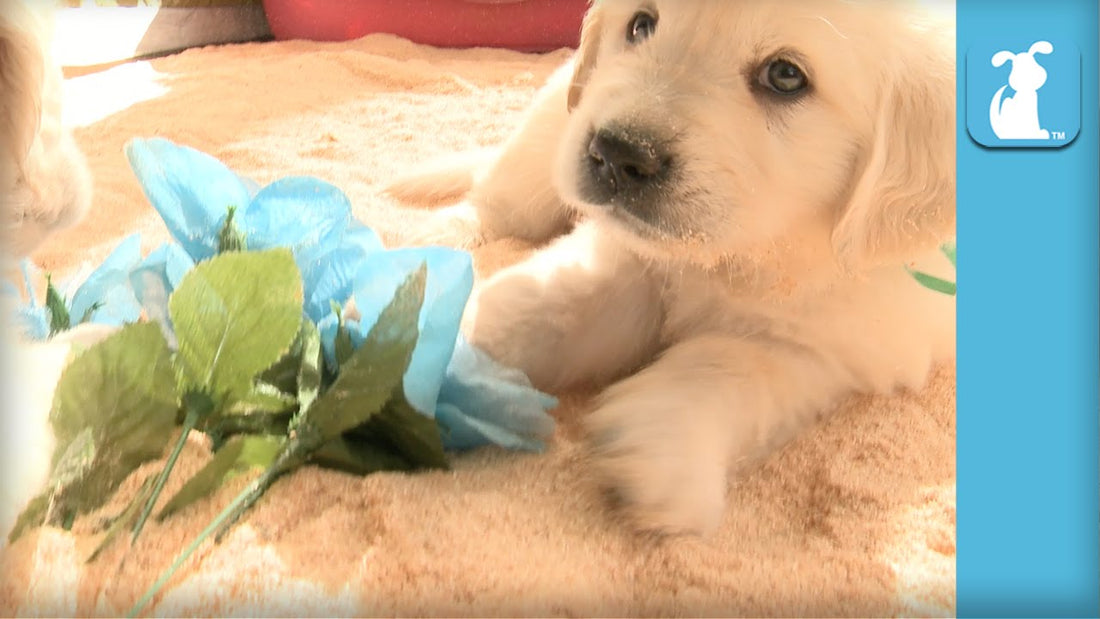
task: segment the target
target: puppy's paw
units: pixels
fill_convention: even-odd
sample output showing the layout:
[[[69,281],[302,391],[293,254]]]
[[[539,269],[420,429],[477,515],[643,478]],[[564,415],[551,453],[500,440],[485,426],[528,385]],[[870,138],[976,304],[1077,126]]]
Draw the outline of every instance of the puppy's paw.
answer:
[[[673,535],[677,534],[710,535],[718,528],[724,511],[727,485],[727,467],[724,459],[706,444],[699,445],[694,430],[680,426],[688,415],[680,415],[677,410],[653,411],[639,401],[611,401],[595,411],[588,420],[589,442],[594,469],[601,484],[630,524],[640,531]]]
[[[454,154],[436,159],[405,175],[397,178],[383,189],[383,193],[404,204],[412,206],[433,207],[459,200],[471,190],[477,173],[492,161],[493,152],[490,148],[474,151]]]
[[[403,244],[409,246],[444,246],[466,250],[470,250],[480,246],[486,241],[475,208],[468,204],[462,203],[433,212],[420,226],[404,235]]]
[[[410,176],[398,179],[383,189],[383,193],[404,204],[422,207],[433,207],[462,197],[469,189],[472,183],[471,177],[468,172],[460,171],[449,173]]]

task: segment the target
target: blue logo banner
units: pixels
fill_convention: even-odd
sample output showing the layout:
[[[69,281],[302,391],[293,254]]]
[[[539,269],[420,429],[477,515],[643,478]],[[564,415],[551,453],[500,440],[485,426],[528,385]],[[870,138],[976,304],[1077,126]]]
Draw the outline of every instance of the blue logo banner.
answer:
[[[958,114],[957,139],[958,286],[957,517],[957,611],[959,616],[1100,617],[1100,328],[1100,100],[1098,96],[1100,14],[1096,0],[958,0],[957,7]]]

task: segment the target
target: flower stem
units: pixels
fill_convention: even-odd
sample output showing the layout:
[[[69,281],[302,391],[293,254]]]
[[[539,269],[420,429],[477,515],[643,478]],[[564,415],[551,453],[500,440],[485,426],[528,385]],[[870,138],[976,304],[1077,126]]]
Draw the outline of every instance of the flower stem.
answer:
[[[153,488],[154,477],[149,475],[143,483],[131,504],[124,509],[122,513],[117,516],[114,522],[110,524],[106,534],[94,551],[88,556],[85,562],[89,563],[95,560],[113,541],[125,528],[131,524],[137,515],[137,508],[147,500]]]
[[[263,474],[247,486],[196,538],[146,592],[131,609],[127,616],[132,618],[145,607],[182,565],[206,539],[216,532],[215,543],[220,542],[221,538],[229,529],[263,494],[279,477],[302,464],[314,447],[312,442],[304,444],[292,438],[284,447],[279,456]]]
[[[134,527],[131,538],[131,543],[135,542],[143,528],[179,456],[191,430],[195,428],[200,420],[208,415],[213,408],[213,404],[209,397],[201,394],[187,393],[183,399],[186,412],[180,435],[164,467],[154,483],[153,489]]]
[[[252,489],[248,498],[239,504],[235,513],[222,524],[215,536],[216,543],[220,543],[227,532],[255,503],[278,478],[301,465],[308,458],[308,453],[304,452],[302,444],[295,439],[290,439],[284,446],[275,460],[257,481],[257,485]]]
[[[261,488],[268,476],[265,474],[250,484],[210,523],[176,559],[173,563],[153,584],[130,610],[126,616],[134,617],[149,604],[151,600],[205,540],[225,523],[229,517],[235,514],[239,517],[238,510],[244,503],[256,501],[257,490]],[[267,481],[268,486],[271,481]]]

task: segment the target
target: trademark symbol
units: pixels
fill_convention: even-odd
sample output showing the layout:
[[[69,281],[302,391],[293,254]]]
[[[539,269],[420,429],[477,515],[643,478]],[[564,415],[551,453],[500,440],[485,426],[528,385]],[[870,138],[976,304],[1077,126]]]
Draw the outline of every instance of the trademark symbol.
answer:
[[[1065,132],[1057,131],[1051,131],[1050,134],[1050,139],[1055,140],[1065,140],[1066,136]]]

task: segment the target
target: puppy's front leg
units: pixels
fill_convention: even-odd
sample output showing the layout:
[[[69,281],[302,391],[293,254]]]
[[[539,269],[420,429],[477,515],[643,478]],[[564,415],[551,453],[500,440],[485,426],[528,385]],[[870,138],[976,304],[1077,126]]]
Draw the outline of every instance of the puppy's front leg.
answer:
[[[592,224],[586,223],[526,261],[500,271],[477,289],[464,317],[464,331],[470,340],[502,363],[524,370],[537,388],[552,391],[580,384],[605,384],[648,361],[655,354],[663,314],[659,290],[642,261],[607,243]]]
[[[765,454],[824,409],[838,393],[843,379],[818,357],[794,345],[773,341],[721,335],[696,337],[671,347],[650,367],[612,386],[601,397],[587,424],[595,471],[604,486],[621,503],[637,528],[668,533],[709,533],[718,527],[723,511],[730,467],[742,461]]]
[[[552,182],[553,161],[568,117],[567,91],[573,65],[567,64],[551,77],[537,95],[517,129],[500,147],[466,157],[463,163],[439,164],[435,170],[424,170],[396,181],[384,191],[404,202],[433,202],[441,196],[463,196],[462,200],[439,211],[419,228],[406,242],[415,245],[442,244],[470,248],[501,238],[513,237],[540,244],[567,232],[576,215],[561,199]]]
[[[573,221],[574,213],[564,204],[554,186],[552,178],[553,162],[568,120],[567,91],[573,65],[567,64],[550,77],[531,105],[523,122],[502,146],[498,157],[482,176],[476,179],[466,200],[476,209],[483,238],[489,240],[505,237],[515,237],[538,243],[543,242],[566,232]]]

